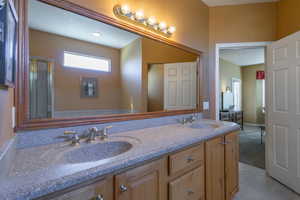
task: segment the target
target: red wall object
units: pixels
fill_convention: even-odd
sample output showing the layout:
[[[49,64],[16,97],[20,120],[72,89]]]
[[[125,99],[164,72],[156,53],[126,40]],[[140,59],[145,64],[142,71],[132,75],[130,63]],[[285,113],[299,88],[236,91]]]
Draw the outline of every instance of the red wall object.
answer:
[[[265,72],[263,71],[257,71],[256,74],[256,79],[259,80],[264,80],[265,78]]]

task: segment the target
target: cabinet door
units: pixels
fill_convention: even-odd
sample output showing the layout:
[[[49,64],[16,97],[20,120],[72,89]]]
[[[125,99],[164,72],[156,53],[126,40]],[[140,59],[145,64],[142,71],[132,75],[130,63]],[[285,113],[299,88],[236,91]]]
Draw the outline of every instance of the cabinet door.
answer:
[[[161,191],[165,188],[163,185],[164,179],[166,172],[166,166],[165,168],[163,160],[159,160],[128,171],[118,175],[115,178],[115,194],[116,200],[163,200],[163,191]]]
[[[225,167],[226,187],[226,200],[231,200],[237,192],[239,188],[239,140],[238,133],[234,132],[225,136],[225,143],[226,141],[225,150]]]
[[[225,200],[225,161],[224,156],[225,152],[224,141],[224,137],[219,137],[214,139],[213,139],[206,142],[206,196],[206,200]]]
[[[204,166],[200,166],[194,170],[184,175],[169,183],[169,194],[170,200],[204,200],[205,196],[204,183]]]
[[[45,199],[54,200],[113,200],[113,180],[112,178],[108,178],[106,179],[92,184],[86,185],[81,185],[77,186],[77,189],[73,188],[50,195],[46,196],[47,197],[39,198],[45,200]]]

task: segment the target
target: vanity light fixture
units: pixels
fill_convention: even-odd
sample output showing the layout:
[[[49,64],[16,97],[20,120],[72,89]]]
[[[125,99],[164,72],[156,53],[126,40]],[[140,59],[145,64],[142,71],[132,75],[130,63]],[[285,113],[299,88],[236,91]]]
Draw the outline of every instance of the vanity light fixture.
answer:
[[[136,20],[141,21],[145,20],[144,19],[144,12],[141,10],[140,10],[136,12],[135,15]]]
[[[129,6],[127,5],[123,5],[122,4],[121,9],[122,14],[127,15],[132,12],[131,11],[131,10]]]
[[[163,35],[169,37],[176,32],[176,27],[174,26],[168,26],[166,22],[163,21],[159,22],[154,16],[146,17],[143,10],[139,10],[135,12],[131,10],[131,8],[126,4],[123,5],[116,5],[114,8],[114,12],[116,16],[127,21],[128,22],[133,23],[136,25],[142,26],[155,32]]]

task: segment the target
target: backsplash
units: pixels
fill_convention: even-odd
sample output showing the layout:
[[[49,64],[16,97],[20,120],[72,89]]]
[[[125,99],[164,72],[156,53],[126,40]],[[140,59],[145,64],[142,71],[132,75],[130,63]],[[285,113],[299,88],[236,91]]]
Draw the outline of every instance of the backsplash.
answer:
[[[109,125],[113,125],[113,128],[109,130],[109,134],[129,131],[159,126],[178,123],[178,120],[183,117],[190,116],[190,114],[186,115],[180,115],[149,119],[118,122],[111,123],[99,124],[81,126],[73,127],[59,128],[47,129],[31,131],[27,131],[19,132],[16,136],[16,148],[26,148],[62,142],[66,139],[62,137],[65,130],[72,130],[77,132],[80,134],[84,134],[88,129],[92,127],[96,127],[100,129],[105,127]],[[198,118],[203,118],[202,112],[200,113]]]

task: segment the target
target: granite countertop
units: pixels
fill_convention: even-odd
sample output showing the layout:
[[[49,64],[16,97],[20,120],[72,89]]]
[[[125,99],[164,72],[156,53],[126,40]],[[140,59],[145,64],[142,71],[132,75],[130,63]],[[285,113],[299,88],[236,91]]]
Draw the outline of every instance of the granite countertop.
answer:
[[[70,143],[63,142],[36,147],[17,149],[15,158],[6,177],[0,179],[0,200],[19,200],[32,199],[76,185],[92,179],[106,175],[140,163],[144,161],[151,160],[172,152],[226,133],[232,131],[239,130],[239,126],[230,122],[217,122],[210,120],[201,120],[193,123],[184,125],[180,124],[174,124],[162,126],[112,134],[105,142],[98,141],[91,144],[84,143],[76,147],[68,145]],[[88,150],[90,146],[109,142],[126,142],[132,145],[132,148],[121,154],[111,158],[103,159],[99,161],[91,156],[96,156],[92,152],[90,157],[85,158],[85,154],[79,153],[75,159],[87,159],[80,163],[76,162],[69,162],[73,159],[65,155],[73,155],[69,153],[84,148]],[[212,123],[218,123],[220,127],[214,127],[203,125]],[[112,148],[108,146],[107,148],[108,152]]]

